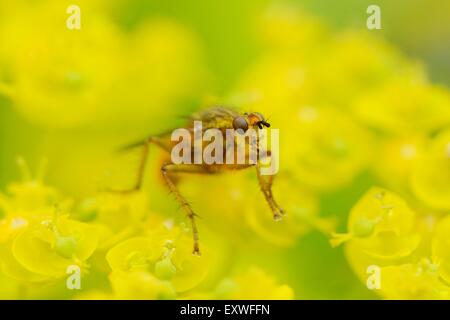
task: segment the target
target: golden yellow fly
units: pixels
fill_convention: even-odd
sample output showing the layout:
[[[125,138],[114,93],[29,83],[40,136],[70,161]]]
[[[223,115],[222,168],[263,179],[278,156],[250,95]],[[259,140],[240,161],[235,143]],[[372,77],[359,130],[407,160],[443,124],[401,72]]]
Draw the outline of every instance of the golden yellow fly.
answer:
[[[143,149],[138,171],[136,182],[133,188],[114,192],[127,193],[137,191],[141,188],[143,180],[150,145],[152,144],[157,146],[166,152],[165,158],[161,169],[161,173],[169,189],[174,195],[177,201],[185,211],[191,223],[194,243],[193,254],[200,255],[198,231],[196,224],[196,215],[190,205],[179,191],[176,185],[176,180],[172,175],[181,173],[192,174],[213,174],[228,170],[238,170],[252,167],[256,167],[256,172],[260,187],[271,210],[272,210],[274,219],[278,220],[284,215],[284,211],[276,202],[273,197],[271,187],[274,179],[274,175],[261,175],[261,161],[264,160],[260,155],[255,163],[246,162],[238,164],[234,163],[230,164],[225,159],[218,163],[207,164],[206,162],[185,164],[185,163],[177,164],[173,162],[170,156],[174,147],[178,144],[178,141],[172,141],[172,137],[171,132],[163,134],[149,137],[143,140],[124,147],[120,150],[126,150],[138,147],[142,147]],[[256,130],[271,126],[259,112],[241,113],[228,108],[216,107],[201,111],[190,116],[186,124],[183,128],[187,130],[191,136],[190,137],[194,142],[190,147],[190,152],[193,158],[194,152],[195,140],[200,138],[195,133],[195,123],[202,123],[200,139],[205,131],[209,129],[219,129],[225,142],[227,138],[226,135],[227,129],[240,130],[239,132],[246,132],[251,128]],[[228,144],[223,146],[223,158],[227,155]],[[272,156],[270,150],[267,150],[266,157]],[[205,146],[205,142],[201,141],[202,146]],[[256,141],[257,146],[260,141]]]

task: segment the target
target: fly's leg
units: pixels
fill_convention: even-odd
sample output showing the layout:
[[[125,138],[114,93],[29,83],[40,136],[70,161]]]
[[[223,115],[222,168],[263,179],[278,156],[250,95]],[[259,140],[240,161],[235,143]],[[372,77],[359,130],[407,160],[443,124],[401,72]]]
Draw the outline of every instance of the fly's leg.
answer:
[[[256,164],[256,169],[258,180],[261,189],[269,206],[273,213],[274,220],[280,220],[285,213],[283,209],[277,204],[274,198],[272,193],[272,189],[271,189],[274,177],[274,175],[270,175],[265,178],[266,177],[261,174],[261,172],[259,164]]]
[[[164,140],[157,136],[151,136],[144,140],[139,142],[128,145],[120,149],[119,151],[126,151],[138,147],[142,147],[142,153],[141,158],[139,162],[139,167],[137,173],[136,181],[133,187],[128,189],[121,190],[109,189],[107,191],[115,193],[127,194],[135,192],[140,190],[142,186],[149,152],[150,144],[154,144],[163,150],[170,152],[170,148],[164,143]]]
[[[161,167],[161,171],[170,191],[173,193],[176,199],[186,213],[187,217],[190,219],[193,235],[194,246],[193,250],[193,254],[200,255],[198,240],[199,241],[198,231],[195,218],[196,216],[187,200],[183,197],[176,186],[174,182],[170,177],[170,173],[186,173],[209,174],[213,172],[206,170],[201,166],[177,164],[166,164]]]
[[[109,192],[125,194],[132,193],[140,190],[141,189],[147,162],[150,144],[154,142],[152,137],[151,137],[142,142],[142,153],[141,158],[139,163],[139,167],[137,173],[136,181],[133,187],[128,189],[120,190],[108,189]],[[126,150],[135,147],[135,145],[131,145],[133,146],[123,148],[122,150]]]

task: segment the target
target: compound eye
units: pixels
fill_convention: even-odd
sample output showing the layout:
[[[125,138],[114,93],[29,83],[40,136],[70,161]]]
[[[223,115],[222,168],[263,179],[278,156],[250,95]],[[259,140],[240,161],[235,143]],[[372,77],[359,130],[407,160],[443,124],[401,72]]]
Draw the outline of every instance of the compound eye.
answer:
[[[235,130],[241,129],[242,130],[245,132],[248,128],[248,124],[245,118],[243,117],[236,117],[233,121],[233,126]]]

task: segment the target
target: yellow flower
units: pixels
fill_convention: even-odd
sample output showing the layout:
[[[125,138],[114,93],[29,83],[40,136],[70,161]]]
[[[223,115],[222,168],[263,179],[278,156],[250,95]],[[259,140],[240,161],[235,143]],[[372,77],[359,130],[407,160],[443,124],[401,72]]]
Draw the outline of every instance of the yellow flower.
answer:
[[[154,19],[139,25],[133,32],[129,34],[124,44],[125,48],[124,60],[115,67],[120,70],[120,78],[116,79],[114,87],[110,93],[104,97],[108,110],[100,120],[108,119],[108,122],[120,127],[125,122],[132,122],[133,126],[148,131],[151,125],[150,131],[155,133],[170,129],[170,123],[186,111],[185,102],[197,99],[203,92],[209,82],[209,76],[203,61],[199,43],[194,35],[185,27],[169,19]]]
[[[411,187],[415,195],[421,200],[433,208],[447,211],[450,210],[450,130],[446,129],[430,141],[425,151],[417,160],[413,166],[411,178]]]
[[[389,81],[397,82],[406,79],[413,81],[419,81],[426,77],[421,65],[407,60],[393,47],[383,40],[367,32],[347,31],[336,35],[327,47],[322,50],[322,54],[312,76],[312,81],[317,82],[320,89],[318,93],[324,98],[327,103],[346,108],[350,107],[357,97],[373,89],[375,93],[381,85]],[[381,114],[386,107],[373,110]],[[371,103],[366,98],[362,98],[363,102]],[[379,107],[379,103],[374,105]]]
[[[208,268],[208,251],[202,247],[202,256],[192,255],[192,239],[189,230],[183,230],[178,227],[167,226],[163,224],[159,225],[153,225],[146,236],[135,237],[124,241],[113,247],[107,254],[106,258],[110,266],[113,271],[132,272],[137,270],[148,274],[169,282],[177,292],[181,292],[189,290],[201,283],[207,274]]]
[[[395,137],[385,139],[381,142],[374,159],[372,163],[372,168],[376,175],[389,185],[392,188],[396,190],[409,190],[409,181],[414,163],[423,152],[425,143],[425,137],[421,135],[412,135]]]
[[[12,15],[5,23],[6,30],[16,30],[14,38],[8,37],[7,47],[14,47],[14,55],[11,59],[11,70],[13,77],[11,84],[13,89],[12,98],[15,107],[32,122],[51,127],[72,127],[85,124],[93,119],[105,106],[103,102],[104,96],[112,87],[112,83],[117,77],[117,70],[116,66],[121,59],[120,50],[121,46],[120,33],[108,20],[97,14],[94,18],[89,20],[89,26],[80,30],[70,30],[65,27],[67,5],[46,2],[30,7],[25,6],[18,15]],[[39,25],[39,28],[23,28],[23,21],[27,21],[31,25]]]
[[[319,107],[288,101],[274,102],[265,100],[256,110],[268,117],[273,128],[279,129],[280,137],[280,171],[289,173],[304,185],[317,191],[331,191],[348,184],[364,169],[368,167],[372,152],[373,137],[370,132],[344,113],[335,108],[329,107]],[[273,106],[281,104],[277,112],[273,114]],[[301,142],[297,138],[301,136]]]
[[[388,259],[404,257],[409,255],[416,249],[420,242],[421,238],[420,234],[415,232],[415,214],[401,197],[392,192],[378,188],[372,188],[355,204],[350,213],[348,220],[348,228],[349,232],[345,234],[335,234],[331,241],[332,245],[338,245],[346,241],[352,240],[354,248],[374,257]]]
[[[291,117],[289,122],[283,122],[287,125],[279,130],[282,141],[280,144],[281,150],[280,160],[288,171],[301,182],[319,191],[332,190],[351,182],[355,176],[367,167],[371,154],[370,146],[372,138],[369,132],[348,117],[334,109],[328,108],[316,108],[309,106],[304,106],[297,109],[295,117]],[[301,142],[297,141],[300,135]]]
[[[260,14],[256,22],[255,31],[257,37],[267,46],[269,51],[280,51],[284,52],[289,51],[296,50],[297,54],[301,56],[316,50],[319,45],[327,40],[329,35],[328,26],[322,21],[315,17],[310,16],[305,12],[298,10],[294,7],[283,5],[273,5]]]
[[[106,11],[86,2],[79,4],[81,12],[81,30],[71,30],[65,26],[67,17],[66,11],[68,4],[45,1],[35,5],[12,10],[21,13],[10,15],[3,24],[2,30],[15,30],[14,37],[7,33],[4,38],[8,53],[0,56],[0,89],[10,96],[17,110],[29,120],[42,126],[56,128],[84,128],[88,125],[101,125],[120,129],[124,122],[133,122],[134,126],[143,130],[151,121],[154,130],[166,130],[167,126],[161,119],[169,120],[185,109],[182,103],[198,97],[209,83],[198,44],[193,35],[185,28],[167,19],[158,19],[140,26],[127,34],[117,26],[111,18],[105,15]],[[39,29],[23,27],[23,20],[30,25],[39,25]]]
[[[441,282],[437,276],[436,267],[437,266],[431,265],[427,259],[422,259],[418,264],[407,264],[396,266],[391,266],[382,268],[380,273],[381,287],[382,294],[389,299],[411,299],[415,300],[432,299],[450,299],[450,287]]]
[[[0,299],[5,300],[10,300],[23,298],[20,295],[20,285],[15,281],[9,277],[0,272]]]
[[[47,280],[47,277],[32,272],[28,270],[17,261],[12,252],[12,245],[18,234],[26,228],[28,224],[28,221],[22,218],[9,218],[1,221],[0,226],[0,233],[2,236],[2,240],[0,244],[1,270],[8,277],[21,282],[29,283],[42,282]]]
[[[87,271],[87,265],[85,261],[89,258],[97,247],[98,237],[96,228],[80,222],[70,220],[67,215],[63,215],[53,220],[30,221],[18,218],[14,218],[2,222],[3,231],[9,232],[9,237],[1,243],[0,254],[2,258],[2,269],[5,274],[21,282],[30,283],[55,280],[65,276],[67,271],[67,267],[71,265],[78,265],[83,273]]]
[[[28,166],[24,159],[20,157],[18,157],[17,162],[22,174],[22,181],[10,183],[7,187],[7,196],[0,196],[0,205],[3,201],[3,209],[6,215],[11,216],[17,216],[30,217],[35,216],[40,219],[40,214],[53,208],[57,203],[62,207],[67,207],[70,203],[69,199],[64,199],[58,190],[52,187],[47,185],[43,182],[43,178],[46,167],[46,160],[42,161],[37,173],[34,178],[32,177]]]
[[[410,81],[393,81],[385,84],[385,85],[362,96],[355,102],[354,109],[355,114],[367,124],[389,132],[399,133],[424,132],[430,132],[443,126],[450,124],[450,95],[447,90],[441,87],[428,84],[424,81]]]
[[[438,267],[438,271],[439,275],[443,279],[448,283],[450,283],[450,241],[448,236],[450,231],[450,216],[447,216],[440,221],[437,226],[434,235],[432,242],[432,260],[434,264]]]
[[[107,292],[100,291],[96,290],[92,290],[76,295],[74,298],[74,300],[110,300],[115,298],[111,293]]]
[[[231,279],[223,279],[218,285],[215,291],[216,297],[219,299],[224,299],[239,300],[243,299],[247,300],[288,300],[294,298],[294,293],[291,287],[285,284],[281,285],[272,277],[260,269],[255,267],[252,267],[247,272],[237,275]]]
[[[368,282],[371,277],[379,277],[381,287],[376,292],[386,299],[449,299],[450,288],[445,280],[447,276],[446,263],[448,248],[446,237],[450,220],[444,218],[435,229],[436,215],[423,215],[415,218],[416,230],[420,233],[422,240],[419,246],[409,255],[402,255],[380,256],[366,250],[356,241],[349,241],[345,248],[346,257],[353,270],[363,283]],[[369,266],[374,266],[380,268],[380,274],[369,273]],[[399,241],[384,242],[385,247],[396,246]],[[428,260],[429,255],[433,258]]]
[[[292,114],[294,108],[302,104],[311,103],[316,95],[317,91],[317,83],[310,81],[311,77],[311,66],[299,59],[296,55],[274,53],[263,56],[255,62],[250,67],[241,77],[235,89],[229,98],[231,104],[240,106],[247,111],[257,111],[262,113],[271,120],[277,127],[281,125],[284,120]],[[276,112],[273,111],[276,105]]]
[[[273,195],[278,204],[286,211],[286,215],[279,221],[274,221],[273,214],[259,187],[254,167],[239,172],[227,172],[220,176],[216,175],[205,177],[185,179],[180,184],[181,189],[189,200],[193,202],[194,210],[202,217],[201,222],[210,231],[225,238],[228,244],[240,247],[260,247],[261,239],[278,246],[292,246],[298,238],[314,228],[328,234],[332,229],[333,221],[319,217],[319,206],[317,197],[285,173],[281,173],[273,181]],[[218,205],[218,203],[225,203],[228,205]]]
[[[294,291],[288,284],[279,284],[274,277],[268,274],[258,267],[251,267],[245,272],[239,273],[234,276],[221,279],[212,291],[197,291],[191,292],[187,295],[179,298],[186,299],[203,299],[236,300],[287,300],[294,299]]]
[[[144,192],[138,192],[125,195],[108,192],[104,192],[93,198],[87,199],[82,203],[78,209],[78,214],[95,214],[94,221],[108,227],[114,232],[118,232],[131,227],[136,227],[141,223],[143,223],[150,214],[149,203],[149,196]]]
[[[109,276],[113,292],[113,296],[115,299],[138,300],[172,299],[175,299],[175,293],[172,287],[168,281],[162,280],[147,272],[139,271],[123,272],[125,271],[113,271]]]
[[[66,211],[70,206],[70,200],[65,198],[55,189],[46,185],[41,181],[45,167],[41,167],[36,177],[32,178],[24,160],[19,157],[19,165],[22,171],[23,182],[11,183],[8,187],[8,196],[0,195],[0,206],[6,215],[0,221],[0,255],[2,259],[1,267],[3,272],[10,277],[26,284],[54,280],[65,276],[68,265],[77,264],[85,271],[86,261],[92,254],[97,247],[98,239],[97,228],[71,219],[66,215],[61,215],[60,211]]]
[[[286,214],[280,221],[274,221],[273,215],[262,195],[248,199],[248,210],[245,210],[245,218],[248,225],[257,235],[271,243],[282,246],[293,246],[301,236],[312,230],[317,230],[327,235],[330,234],[334,226],[334,220],[329,218],[323,218],[319,216],[319,205],[317,197],[311,192],[299,185],[296,180],[291,178],[286,174],[281,174],[274,179],[273,189],[273,193],[278,204],[285,210]]]
[[[12,254],[19,264],[29,271],[39,275],[47,277],[48,280],[55,279],[65,276],[69,265],[78,265],[84,273],[87,270],[85,262],[92,254],[97,247],[98,237],[95,227],[79,222],[71,220],[66,216],[61,216],[55,221],[43,221],[39,224],[29,226],[14,239],[12,246]]]

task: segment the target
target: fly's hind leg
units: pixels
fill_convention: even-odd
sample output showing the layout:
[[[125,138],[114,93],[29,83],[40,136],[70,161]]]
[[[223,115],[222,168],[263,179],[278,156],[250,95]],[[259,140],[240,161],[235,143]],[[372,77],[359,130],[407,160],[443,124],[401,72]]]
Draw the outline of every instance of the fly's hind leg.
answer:
[[[207,170],[203,167],[194,165],[178,164],[166,164],[161,167],[161,171],[164,179],[167,184],[169,189],[174,195],[177,201],[181,206],[185,212],[191,223],[192,230],[193,234],[193,239],[194,243],[193,254],[200,255],[199,244],[199,240],[198,231],[195,218],[196,218],[196,215],[187,201],[181,194],[178,189],[174,182],[170,177],[170,173],[188,173],[205,174],[209,174],[213,172]]]
[[[145,141],[122,148],[121,151],[125,151],[142,145],[142,154],[139,163],[136,180],[136,181],[132,188],[120,190],[112,189],[108,189],[108,192],[126,194],[132,193],[140,190],[141,189],[147,162],[150,144],[153,142],[153,137],[148,137]]]
[[[169,147],[165,144],[163,139],[157,136],[151,136],[144,140],[123,147],[118,151],[126,151],[138,147],[142,147],[142,154],[140,160],[135,183],[132,188],[120,190],[110,189],[107,190],[108,192],[126,194],[132,193],[140,190],[142,186],[143,181],[150,147],[151,144],[155,145],[164,150],[170,152]]]
[[[285,213],[283,209],[277,204],[274,198],[272,193],[272,189],[271,189],[274,177],[274,175],[264,176],[261,174],[260,165],[256,163],[256,169],[258,180],[261,189],[269,206],[273,213],[274,220],[281,220],[282,217]]]

